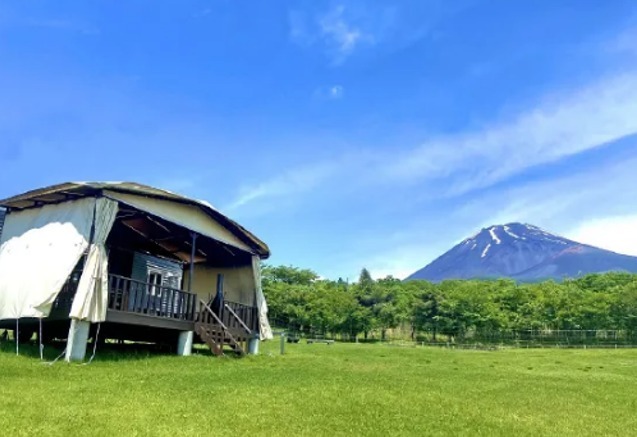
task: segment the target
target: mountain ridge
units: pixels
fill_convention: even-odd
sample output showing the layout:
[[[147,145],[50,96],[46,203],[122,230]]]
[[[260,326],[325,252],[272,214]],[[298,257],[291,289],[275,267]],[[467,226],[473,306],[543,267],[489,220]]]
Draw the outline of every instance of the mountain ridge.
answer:
[[[547,279],[561,279],[580,276],[587,273],[599,273],[607,271],[622,271],[637,272],[637,257],[621,254],[574,241],[549,232],[533,224],[512,222],[502,225],[493,225],[482,229],[472,236],[463,240],[423,268],[410,275],[406,280],[422,279],[437,282],[448,279],[510,278],[525,282],[529,282]]]

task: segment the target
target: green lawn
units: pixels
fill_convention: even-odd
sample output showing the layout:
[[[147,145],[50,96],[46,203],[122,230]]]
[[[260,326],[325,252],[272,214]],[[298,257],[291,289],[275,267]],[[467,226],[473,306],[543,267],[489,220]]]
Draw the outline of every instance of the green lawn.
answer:
[[[14,356],[10,343],[0,347],[0,429],[3,435],[272,435],[533,435],[574,436],[597,435],[637,435],[637,350],[551,350],[459,351],[430,348],[405,348],[382,345],[342,344],[287,345],[287,355],[279,356],[278,341],[262,344],[262,356],[241,359],[212,357],[202,354],[186,358],[144,354],[124,355],[102,350],[91,365],[41,365],[33,349],[24,351],[32,355]],[[57,351],[49,350],[48,356],[55,356]]]

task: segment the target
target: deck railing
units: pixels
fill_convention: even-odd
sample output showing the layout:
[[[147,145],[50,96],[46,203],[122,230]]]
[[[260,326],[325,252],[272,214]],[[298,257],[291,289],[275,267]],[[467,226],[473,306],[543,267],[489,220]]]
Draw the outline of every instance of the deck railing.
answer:
[[[248,329],[254,332],[258,332],[258,327],[257,308],[243,304],[230,301],[225,301],[221,319],[225,325],[231,328],[244,329]]]
[[[160,317],[191,321],[195,320],[197,309],[197,296],[192,293],[161,285],[152,284],[117,275],[110,274],[109,279],[109,288],[108,309],[143,314]]]

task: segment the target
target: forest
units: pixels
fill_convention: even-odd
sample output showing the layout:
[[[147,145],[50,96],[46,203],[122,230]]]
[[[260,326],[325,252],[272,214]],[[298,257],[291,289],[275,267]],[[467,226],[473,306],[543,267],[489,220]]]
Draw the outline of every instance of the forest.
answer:
[[[424,281],[404,281],[391,277],[374,280],[367,269],[363,269],[357,282],[353,283],[320,279],[314,271],[291,266],[263,266],[263,288],[268,302],[270,319],[274,326],[304,335],[338,336],[342,338],[385,339],[387,335],[399,329],[414,340],[424,332],[434,340],[438,337],[455,339],[478,333],[484,337],[494,332],[501,333],[530,330],[613,330],[637,334],[637,275],[625,273],[592,274],[559,282],[518,283],[508,279],[486,280],[452,280],[435,283]]]

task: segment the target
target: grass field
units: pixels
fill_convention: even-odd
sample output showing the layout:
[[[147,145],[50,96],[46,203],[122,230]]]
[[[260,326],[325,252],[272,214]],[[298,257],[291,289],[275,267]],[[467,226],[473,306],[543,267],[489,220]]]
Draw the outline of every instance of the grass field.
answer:
[[[543,435],[566,436],[607,435],[637,435],[637,350],[552,350],[460,351],[429,348],[405,348],[382,345],[342,344],[287,345],[287,355],[278,355],[278,341],[262,344],[262,355],[241,359],[212,357],[202,354],[185,358],[144,353],[128,354],[102,351],[90,366],[60,363],[48,367],[37,360],[35,348],[22,350],[27,354],[16,357],[10,344],[0,346],[1,435],[345,435]],[[53,358],[58,351],[48,350],[47,354]]]

